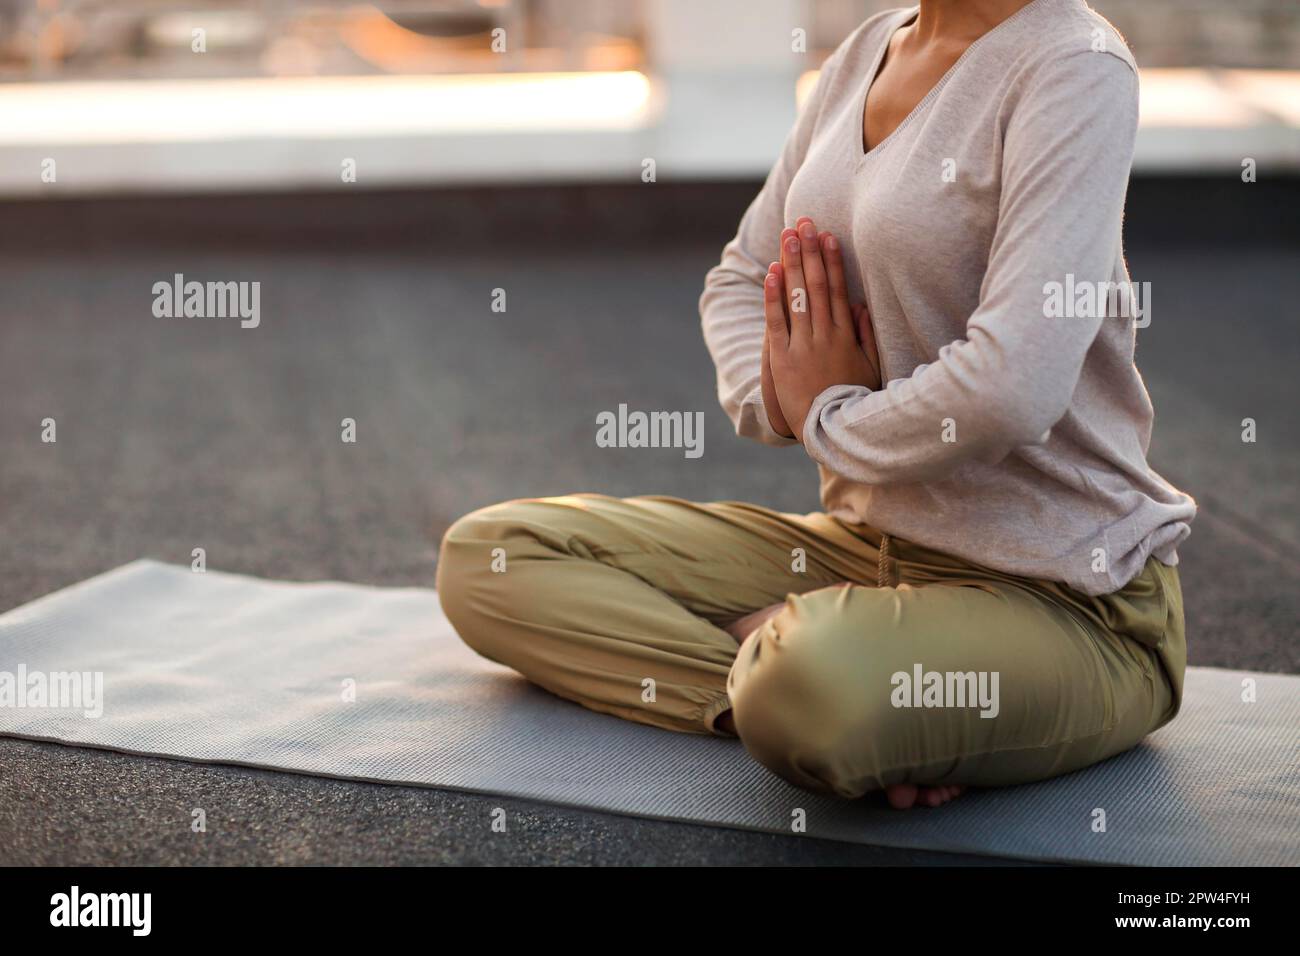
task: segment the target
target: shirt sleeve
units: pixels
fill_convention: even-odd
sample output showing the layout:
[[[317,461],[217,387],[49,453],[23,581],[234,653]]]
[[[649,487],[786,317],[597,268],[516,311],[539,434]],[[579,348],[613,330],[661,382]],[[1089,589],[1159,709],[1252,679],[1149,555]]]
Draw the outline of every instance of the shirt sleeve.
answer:
[[[720,403],[739,434],[778,447],[798,443],[779,434],[771,428],[761,394],[761,358],[765,324],[762,284],[769,264],[779,258],[779,240],[784,224],[784,207],[791,180],[803,162],[825,98],[830,77],[842,59],[847,40],[823,64],[816,83],[799,114],[779,157],[760,191],[743,216],[734,238],[724,248],[720,263],[709,271],[699,305],[704,337],[717,371],[717,389]]]
[[[861,386],[835,386],[824,391],[812,404],[803,432],[807,454],[834,472],[867,485],[941,480],[970,459],[996,463],[1018,446],[1040,443],[1068,410],[1087,353],[1100,328],[1106,309],[1093,309],[1087,316],[1047,317],[1048,283],[1108,283],[1114,281],[1121,256],[1122,215],[1137,126],[1137,74],[1125,60],[1107,53],[1085,50],[1063,56],[1043,67],[1011,111],[1004,132],[999,216],[977,307],[966,323],[966,337],[941,348],[936,359],[876,392]]]

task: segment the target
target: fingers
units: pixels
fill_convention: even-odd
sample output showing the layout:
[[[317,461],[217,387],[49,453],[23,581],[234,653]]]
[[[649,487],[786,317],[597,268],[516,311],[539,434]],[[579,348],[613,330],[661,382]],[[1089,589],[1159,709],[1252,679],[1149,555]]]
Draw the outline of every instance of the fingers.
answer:
[[[818,232],[813,222],[805,217],[797,227],[800,245],[799,253],[804,282],[807,290],[812,328],[815,337],[830,333],[832,326],[827,272],[823,260]]]
[[[882,388],[882,373],[878,349],[868,309],[865,304],[855,304],[851,306],[852,324],[855,329],[859,346],[869,362],[876,376],[875,388]]]
[[[826,270],[832,323],[839,329],[848,330],[855,328],[851,310],[840,245],[837,239],[829,232],[821,232],[818,238]]]
[[[804,277],[801,250],[801,243],[796,229],[785,229],[781,235],[781,262],[784,278],[784,288],[790,323],[790,338],[796,340],[812,333],[811,324],[810,303]]]
[[[783,269],[781,263],[772,263],[764,281],[764,309],[765,313],[766,339],[773,347],[784,349],[788,347],[790,335],[789,325],[787,320],[784,293],[785,287]]]

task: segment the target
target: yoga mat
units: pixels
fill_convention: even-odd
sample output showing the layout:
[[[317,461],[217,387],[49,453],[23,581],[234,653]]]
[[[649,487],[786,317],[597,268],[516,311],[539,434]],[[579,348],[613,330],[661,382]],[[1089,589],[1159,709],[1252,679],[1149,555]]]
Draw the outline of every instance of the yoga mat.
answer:
[[[457,640],[432,590],[328,583],[284,583],[139,560],[0,615],[0,734],[211,763],[246,765],[326,776],[494,793],[623,814],[790,834],[796,821],[806,820],[806,836],[882,845],[1049,861],[1177,865],[1296,865],[1300,860],[1300,775],[1295,754],[1300,715],[1300,677],[1202,669],[1189,671],[1183,714],[1134,750],[1088,770],[1037,784],[970,792],[943,808],[893,812],[878,799],[843,801],[795,789],[753,762],[735,740],[672,733],[593,713],[537,689],[505,669],[477,657]],[[12,692],[21,667],[30,679],[60,672],[103,673],[102,716],[88,718],[82,710],[19,706],[3,697],[6,671]],[[1254,681],[1256,703],[1242,702],[1243,679]],[[1098,808],[1105,813],[1105,832],[1094,829]]]

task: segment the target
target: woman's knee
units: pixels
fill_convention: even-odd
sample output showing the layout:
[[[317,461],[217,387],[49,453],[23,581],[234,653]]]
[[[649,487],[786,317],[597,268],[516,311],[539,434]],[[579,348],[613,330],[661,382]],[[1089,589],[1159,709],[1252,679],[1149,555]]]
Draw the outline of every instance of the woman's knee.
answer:
[[[445,532],[441,541],[436,569],[436,586],[439,592],[460,592],[464,584],[477,577],[482,570],[490,570],[485,559],[490,554],[491,542],[500,537],[501,511],[507,505],[495,505],[461,516]]]
[[[517,502],[511,501],[478,510],[456,520],[443,535],[436,570],[436,587],[443,610],[459,636],[468,645],[485,656],[498,659],[493,639],[501,631],[492,621],[501,608],[510,605],[511,576],[506,573],[508,542],[518,522],[515,514]]]
[[[854,797],[881,785],[878,742],[891,726],[888,677],[879,675],[867,651],[868,635],[861,633],[865,622],[845,612],[845,596],[818,592],[794,598],[743,646],[729,677],[728,688],[737,732],[752,757],[775,773],[798,786]]]

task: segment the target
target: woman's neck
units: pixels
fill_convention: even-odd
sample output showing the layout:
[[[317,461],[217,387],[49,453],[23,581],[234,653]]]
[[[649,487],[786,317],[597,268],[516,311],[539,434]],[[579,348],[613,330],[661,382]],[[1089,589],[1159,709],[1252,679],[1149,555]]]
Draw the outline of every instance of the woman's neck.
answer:
[[[919,0],[920,11],[911,31],[913,38],[920,43],[961,41],[972,42],[1034,0]]]

